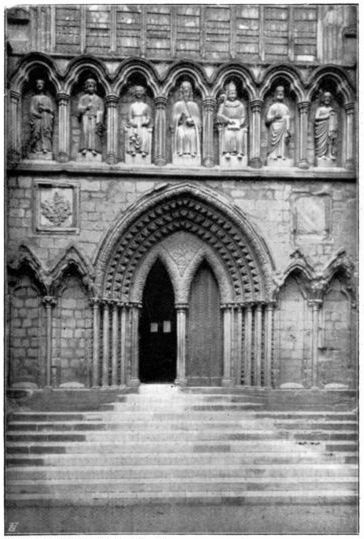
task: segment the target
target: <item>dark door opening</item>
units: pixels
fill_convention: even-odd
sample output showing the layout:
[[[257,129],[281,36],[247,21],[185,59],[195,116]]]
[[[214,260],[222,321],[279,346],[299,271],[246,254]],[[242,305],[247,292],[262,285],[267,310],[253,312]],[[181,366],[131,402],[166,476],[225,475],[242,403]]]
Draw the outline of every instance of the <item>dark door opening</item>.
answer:
[[[140,381],[145,383],[158,382],[173,382],[176,377],[176,318],[173,287],[167,272],[161,262],[157,261],[153,266],[147,278],[143,293],[143,303],[140,324],[140,338],[139,355],[140,359],[139,370]]]

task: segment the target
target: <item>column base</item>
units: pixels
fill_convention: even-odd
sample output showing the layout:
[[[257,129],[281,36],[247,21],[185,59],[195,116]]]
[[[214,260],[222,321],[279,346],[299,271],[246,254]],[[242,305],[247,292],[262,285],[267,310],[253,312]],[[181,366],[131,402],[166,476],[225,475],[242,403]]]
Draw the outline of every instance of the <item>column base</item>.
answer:
[[[184,387],[187,386],[187,379],[185,378],[176,378],[174,382],[174,383],[176,386],[180,386]]]
[[[60,152],[58,155],[58,159],[56,159],[60,162],[65,163],[63,162],[67,162],[69,161],[69,157],[67,153],[63,152]]]
[[[162,158],[155,158],[155,165],[158,166],[165,166],[167,163],[166,159]]]
[[[127,386],[130,387],[139,387],[140,385],[140,380],[136,378],[134,378],[130,379],[127,383]]]
[[[116,164],[117,161],[116,158],[115,154],[111,153],[107,155],[106,160],[107,164],[112,165]]]
[[[249,163],[249,166],[253,168],[261,168],[262,166],[262,160],[258,157],[254,157],[256,158],[252,158]]]
[[[230,377],[230,379],[226,378],[224,378],[221,383],[222,387],[233,387],[234,385],[233,381]]]
[[[210,168],[214,167],[215,164],[213,159],[211,158],[205,158],[203,161],[203,166],[208,167],[206,168]]]
[[[298,164],[298,168],[302,169],[306,169],[310,168],[308,162],[305,160],[300,160]]]

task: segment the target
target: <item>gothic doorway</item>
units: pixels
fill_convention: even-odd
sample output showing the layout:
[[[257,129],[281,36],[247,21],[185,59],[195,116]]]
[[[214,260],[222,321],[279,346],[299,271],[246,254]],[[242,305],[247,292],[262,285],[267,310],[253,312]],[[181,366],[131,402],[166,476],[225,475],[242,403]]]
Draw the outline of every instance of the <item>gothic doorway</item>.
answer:
[[[190,292],[188,320],[187,375],[188,383],[192,385],[220,385],[223,374],[223,362],[222,357],[223,349],[222,320],[219,287],[215,277],[208,263],[204,261],[199,267],[193,279]]]
[[[141,383],[174,382],[176,375],[176,321],[174,293],[171,281],[163,264],[158,260],[151,269],[147,278],[143,293],[142,308],[140,323],[139,373]]]

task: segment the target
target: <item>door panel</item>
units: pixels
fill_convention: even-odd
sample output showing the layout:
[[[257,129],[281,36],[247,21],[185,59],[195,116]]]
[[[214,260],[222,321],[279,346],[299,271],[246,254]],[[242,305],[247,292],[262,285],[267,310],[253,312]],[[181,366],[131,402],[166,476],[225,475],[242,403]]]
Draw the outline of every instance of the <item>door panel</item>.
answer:
[[[222,351],[223,347],[222,328],[222,318],[220,306],[220,296],[217,282],[208,264],[204,262],[198,270],[192,283],[189,303],[188,324],[188,340],[187,373],[188,383],[192,385],[220,385],[223,372]]]

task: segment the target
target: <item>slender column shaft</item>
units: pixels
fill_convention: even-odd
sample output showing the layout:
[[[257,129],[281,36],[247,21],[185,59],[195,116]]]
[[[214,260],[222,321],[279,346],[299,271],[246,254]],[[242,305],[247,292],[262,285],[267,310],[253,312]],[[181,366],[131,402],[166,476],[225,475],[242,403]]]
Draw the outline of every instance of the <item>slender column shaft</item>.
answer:
[[[226,305],[222,307],[223,309],[223,333],[224,337],[223,346],[223,373],[222,386],[230,386],[232,382],[231,377],[231,354],[232,348],[231,333],[232,319],[231,306]]]
[[[256,386],[259,387],[261,386],[261,375],[262,353],[262,305],[258,304],[255,311],[255,346],[254,355],[255,359],[254,380]]]
[[[118,382],[118,307],[116,303],[114,303],[112,313],[112,386],[116,386]]]
[[[117,160],[117,111],[118,97],[115,95],[106,95],[107,121],[107,154],[106,159],[108,164],[115,164]]]
[[[177,329],[177,375],[175,383],[179,385],[186,385],[187,381],[186,376],[186,341],[187,309],[187,305],[176,305]]]
[[[102,386],[109,386],[109,363],[110,341],[110,337],[109,333],[110,329],[109,314],[109,304],[105,302],[103,308],[103,352],[102,375]]]
[[[213,140],[214,118],[215,103],[216,103],[214,98],[209,97],[203,100],[203,134],[202,132],[203,140],[203,165],[207,167],[214,167],[214,153]]]
[[[242,336],[243,314],[243,309],[240,305],[237,310],[237,327],[236,340],[237,338],[236,347],[236,383],[240,385],[241,383],[242,358]]]
[[[252,347],[252,304],[247,304],[245,312],[245,348],[244,352],[245,358],[245,376],[244,385],[249,386],[251,385],[251,377],[252,367],[251,363]]]
[[[126,383],[126,307],[121,305],[120,324],[120,361],[121,365],[120,378],[120,384],[123,385]]]
[[[345,160],[345,168],[354,168],[354,153],[355,129],[354,114],[355,108],[354,103],[348,103],[345,105],[346,119],[346,127],[345,131],[346,135],[345,147],[346,151]]]
[[[42,298],[46,309],[46,386],[51,387],[51,379],[52,357],[52,309],[56,302],[55,298],[52,296],[46,296]]]
[[[131,378],[129,382],[130,385],[135,386],[139,385],[140,381],[139,380],[139,312],[142,305],[136,304],[131,305],[131,328],[132,332],[131,339]]]
[[[99,326],[100,322],[99,315],[99,302],[98,298],[93,298],[92,302],[93,310],[93,350],[92,373],[92,385],[96,388],[99,384],[99,353],[100,355],[99,346]]]
[[[58,161],[65,162],[69,160],[69,135],[70,137],[69,108],[70,96],[65,93],[58,93],[57,96],[59,116],[59,140],[58,157]]]
[[[163,166],[167,163],[166,150],[166,114],[167,98],[163,96],[159,96],[155,98],[156,113],[155,120],[155,164],[159,166]]]
[[[261,150],[261,113],[263,101],[258,99],[250,102],[250,106],[252,115],[252,125],[249,131],[250,137],[250,166],[256,168],[260,168],[262,165],[262,161],[260,156]]]
[[[299,118],[299,162],[298,164],[299,168],[307,169],[309,167],[307,159],[307,142],[308,122],[309,102],[298,102]]]
[[[11,90],[10,93],[10,140],[8,153],[9,155],[9,160],[17,162],[21,157],[21,126],[20,103],[21,95],[18,91]]]
[[[264,382],[266,387],[271,387],[272,383],[272,351],[273,327],[273,321],[274,309],[273,304],[268,304],[265,311],[265,320],[266,328],[265,335],[266,333],[265,346],[265,371]]]
[[[311,302],[312,314],[312,351],[311,349],[312,364],[311,368],[312,374],[312,387],[318,387],[318,337],[319,315],[319,310],[322,304],[322,300],[314,300]]]

